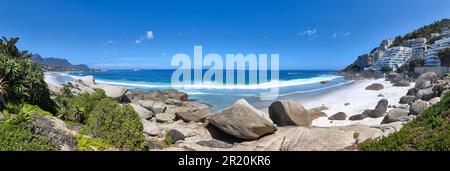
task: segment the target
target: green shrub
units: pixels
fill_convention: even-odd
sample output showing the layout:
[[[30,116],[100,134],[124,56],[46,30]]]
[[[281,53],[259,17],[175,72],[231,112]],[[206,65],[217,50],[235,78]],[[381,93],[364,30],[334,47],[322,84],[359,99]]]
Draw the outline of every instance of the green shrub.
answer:
[[[390,135],[387,137],[376,140],[369,140],[359,145],[359,149],[365,151],[450,151],[450,95],[448,92],[443,99],[438,103],[425,111],[416,119],[407,124],[399,131]]]
[[[164,140],[167,145],[171,145],[175,143],[174,142],[173,138],[170,134],[166,134],[164,137]]]
[[[112,144],[120,149],[136,151],[141,150],[146,150],[147,146],[143,132],[143,126],[138,115],[131,106],[127,105],[122,106],[115,101],[113,101],[107,98],[104,98],[98,102],[92,111],[89,115],[84,132],[95,138],[103,139],[107,143]]]
[[[30,114],[37,113],[41,115],[49,116],[53,116],[50,112],[46,111],[35,105],[25,104],[23,105],[22,106],[20,110],[22,111],[22,112]]]
[[[50,151],[57,150],[56,146],[50,143],[50,142],[46,137],[35,135],[30,128],[26,127],[20,127],[11,123],[2,121],[4,122],[0,122],[0,151]]]
[[[83,151],[94,151],[94,148],[96,151],[100,151],[113,150],[114,148],[114,146],[106,143],[101,140],[93,138],[86,137],[86,136],[81,135],[76,137],[76,143],[78,150]]]

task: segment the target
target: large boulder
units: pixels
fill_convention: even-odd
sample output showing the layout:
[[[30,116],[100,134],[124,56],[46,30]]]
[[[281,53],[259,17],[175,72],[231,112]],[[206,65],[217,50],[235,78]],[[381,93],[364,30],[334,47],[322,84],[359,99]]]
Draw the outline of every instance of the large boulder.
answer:
[[[384,118],[381,123],[384,124],[390,123],[394,122],[403,121],[407,120],[408,116],[408,111],[401,109],[395,108],[397,109],[394,109],[390,110]]]
[[[74,81],[71,81],[67,83],[71,88],[71,92],[75,94],[79,94],[88,93],[90,94],[95,92],[96,91],[92,88],[83,84],[78,83]]]
[[[86,86],[91,86],[96,84],[95,81],[95,80],[94,76],[84,76],[80,77],[77,79],[75,81]]]
[[[296,102],[290,101],[276,101],[269,106],[269,115],[273,122],[280,126],[296,125],[301,126],[310,126],[312,123],[313,118],[312,117],[304,107],[300,104]]]
[[[433,92],[431,88],[427,88],[429,89],[422,89],[417,92],[416,97],[417,99],[421,99],[427,101],[433,98],[434,96],[435,98],[435,93]]]
[[[381,99],[378,103],[374,110],[370,111],[368,114],[369,117],[374,118],[378,118],[384,116],[387,110],[388,106],[388,100],[384,99]]]
[[[351,116],[350,118],[349,116],[349,120],[353,121],[362,120],[369,117],[368,114],[369,113],[373,110],[368,109],[363,112],[363,113]]]
[[[378,83],[375,83],[371,85],[367,87],[366,86],[366,90],[373,90],[377,91],[382,89],[385,87],[383,85]]]
[[[163,93],[167,96],[167,98],[173,99],[177,99],[183,101],[187,101],[188,99],[188,94],[186,94],[186,93],[175,90],[169,90]]]
[[[410,110],[410,114],[413,115],[419,115],[424,111],[426,110],[429,104],[428,103],[428,102],[421,100],[419,100],[417,101],[411,105]]]
[[[401,97],[400,102],[398,103],[403,104],[410,104],[414,103],[417,99],[416,96],[408,95],[406,96]]]
[[[151,136],[156,136],[160,135],[160,129],[157,125],[157,123],[142,119],[141,118],[141,122],[143,123],[143,132],[148,135]]]
[[[238,138],[250,140],[256,139],[267,134],[274,133],[277,129],[273,122],[267,118],[263,112],[259,111],[253,107],[245,100],[241,99],[236,102],[230,107],[209,117],[208,119],[211,124],[223,131]]]
[[[121,100],[125,95],[128,91],[128,89],[124,87],[115,86],[104,84],[98,84],[89,86],[95,89],[100,89],[104,91],[105,91],[106,96],[107,96],[113,99],[117,100]]]
[[[167,107],[168,106],[164,103],[160,101],[146,100],[139,100],[138,103],[143,107],[147,109],[152,111],[152,112],[156,114],[160,113],[164,113],[166,111]]]
[[[175,114],[171,113],[157,113],[155,117],[157,122],[162,123],[172,123],[175,119],[176,115],[175,117]]]
[[[151,118],[153,116],[153,112],[150,111],[137,104],[130,104],[131,107],[139,114],[140,118],[147,120]]]
[[[347,116],[346,115],[344,112],[340,112],[338,113],[337,113],[333,115],[328,118],[330,120],[345,120]]]
[[[432,72],[427,72],[418,77],[416,81],[415,87],[421,89],[425,89],[431,87],[433,83],[435,83],[437,81],[437,77],[436,73]]]
[[[416,88],[412,88],[408,90],[407,95],[416,96],[417,92],[421,89]]]
[[[431,99],[430,98],[429,103],[430,105],[434,105],[441,101],[441,98],[439,97],[435,97]]]

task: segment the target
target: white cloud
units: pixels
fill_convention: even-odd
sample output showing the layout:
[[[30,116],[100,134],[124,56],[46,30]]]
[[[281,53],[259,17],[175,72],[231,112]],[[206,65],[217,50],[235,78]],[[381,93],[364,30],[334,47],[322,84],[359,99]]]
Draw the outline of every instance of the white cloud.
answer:
[[[341,35],[345,37],[350,36],[351,33],[349,32],[344,32],[346,33],[341,33]]]
[[[115,40],[110,40],[104,43],[107,44],[114,44],[119,42]]]
[[[151,31],[147,31],[146,34],[146,38],[150,40],[154,38],[154,33]]]
[[[139,44],[143,43],[144,39],[142,36],[141,38],[140,38],[134,42],[137,44]]]
[[[330,38],[335,39],[337,38],[337,33],[333,33],[332,37]]]
[[[297,35],[303,36],[307,36],[311,37],[316,35],[317,34],[317,30],[315,29],[310,29],[306,30],[302,32],[297,33]]]

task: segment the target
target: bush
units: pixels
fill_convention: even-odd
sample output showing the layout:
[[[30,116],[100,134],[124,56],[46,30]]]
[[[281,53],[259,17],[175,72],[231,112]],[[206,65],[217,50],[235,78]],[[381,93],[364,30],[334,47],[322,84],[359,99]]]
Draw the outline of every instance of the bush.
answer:
[[[359,149],[365,151],[450,151],[450,93],[447,93],[443,99],[438,103],[425,111],[415,120],[407,124],[398,132],[394,133],[387,137],[376,140],[369,140],[359,145]]]
[[[81,135],[76,137],[76,143],[78,150],[83,151],[94,151],[95,148],[95,151],[103,151],[110,150],[114,149],[114,146],[106,143],[98,139],[94,139]]]
[[[172,135],[168,134],[167,133],[164,137],[164,140],[167,145],[171,145],[175,143],[174,142]]]
[[[60,96],[56,97],[59,104],[58,117],[64,120],[73,121],[81,123],[86,123],[84,122],[88,119],[89,115],[100,100],[108,98],[105,94],[103,90],[95,90],[97,91],[91,94],[87,93],[80,94],[72,97],[72,94]]]
[[[139,150],[144,150],[148,149],[143,132],[143,126],[138,115],[131,106],[127,105],[120,106],[118,102],[105,98],[100,100],[89,115],[84,132],[95,138],[98,138],[103,140],[107,143],[111,144],[121,149],[126,150],[138,151]]]
[[[0,151],[52,151],[57,150],[56,145],[51,144],[49,140],[45,137],[37,135],[35,135],[31,129],[27,127],[20,127],[11,123],[3,121],[4,122],[0,122]]]

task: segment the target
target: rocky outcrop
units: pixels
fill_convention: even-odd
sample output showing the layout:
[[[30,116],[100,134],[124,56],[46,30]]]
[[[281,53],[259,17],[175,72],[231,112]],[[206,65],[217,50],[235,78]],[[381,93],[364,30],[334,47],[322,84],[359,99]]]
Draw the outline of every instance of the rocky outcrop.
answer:
[[[241,99],[233,104],[232,106],[224,110],[213,115],[208,119],[211,124],[223,131],[238,138],[250,140],[253,140],[265,135],[275,132],[277,128],[272,122],[272,121],[265,117],[263,112],[259,111],[251,106],[247,101]]]
[[[407,120],[408,116],[408,111],[401,109],[396,108],[398,109],[393,109],[389,111],[382,121],[381,124],[385,124],[394,122],[403,121]]]
[[[184,93],[185,92],[181,92],[174,90],[170,90],[165,92],[164,93],[167,98],[180,100],[183,101],[187,101],[188,99],[188,94]]]
[[[384,116],[387,110],[388,106],[388,100],[384,99],[381,99],[378,103],[374,110],[371,110],[368,114],[369,117],[374,118],[378,118]]]
[[[414,96],[416,96],[417,92],[421,89],[416,88],[412,88],[408,90],[407,95]]]
[[[366,90],[375,90],[376,91],[384,89],[384,86],[383,85],[378,83],[375,83],[371,85],[367,87],[366,86]]]
[[[96,84],[95,81],[95,80],[94,76],[82,76],[75,80],[75,82],[82,84],[86,86],[91,86]]]
[[[347,116],[346,115],[344,112],[340,112],[338,113],[337,113],[333,115],[328,118],[330,120],[345,120]]]
[[[415,83],[415,88],[423,89],[430,88],[434,82],[435,83],[437,80],[437,75],[433,72],[427,72],[418,77]]]
[[[146,100],[139,100],[137,103],[141,105],[143,107],[151,111],[156,114],[163,113],[166,111],[167,107],[168,106],[164,103],[160,101]]]
[[[427,101],[433,98],[434,96],[435,98],[435,95],[431,88],[426,88],[428,89],[422,89],[417,92],[416,97],[417,99],[421,99]]]
[[[91,85],[90,87],[94,89],[100,89],[104,91],[105,91],[106,96],[110,97],[111,98],[117,100],[122,100],[122,99],[125,95],[127,93],[128,89],[124,87],[115,86],[104,84],[97,84],[95,85]]]
[[[75,143],[75,139],[74,137],[77,133],[67,128],[63,120],[57,119],[57,118],[38,115],[37,115],[35,116],[34,116],[31,122],[32,127],[33,127],[35,132],[46,137],[54,144],[58,145],[59,149],[63,151],[69,151],[76,150],[77,148]]]

